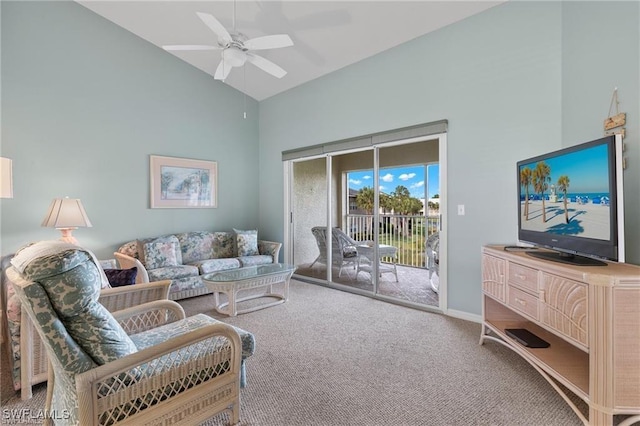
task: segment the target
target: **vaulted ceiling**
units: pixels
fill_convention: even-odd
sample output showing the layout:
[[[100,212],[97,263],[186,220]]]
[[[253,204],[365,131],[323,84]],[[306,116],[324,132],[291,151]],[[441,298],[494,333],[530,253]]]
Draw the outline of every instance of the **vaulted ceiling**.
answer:
[[[283,68],[287,73],[281,80],[248,63],[241,67],[232,69],[225,83],[260,101],[423,35],[502,3],[507,0],[489,1],[293,1],[248,0],[232,1],[126,1],[118,0],[96,1],[76,0],[82,5],[160,48],[165,45],[217,45],[217,37],[195,13],[202,12],[212,14],[227,30],[235,29],[250,39],[267,35],[288,34],[295,44],[290,47],[259,51],[260,55]],[[213,76],[221,58],[221,50],[164,52],[174,55]]]

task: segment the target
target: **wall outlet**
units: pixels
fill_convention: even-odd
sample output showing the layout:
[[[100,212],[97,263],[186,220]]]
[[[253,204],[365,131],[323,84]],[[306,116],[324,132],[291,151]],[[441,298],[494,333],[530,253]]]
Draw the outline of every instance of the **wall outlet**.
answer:
[[[458,215],[462,216],[465,215],[465,206],[463,205],[458,205]]]

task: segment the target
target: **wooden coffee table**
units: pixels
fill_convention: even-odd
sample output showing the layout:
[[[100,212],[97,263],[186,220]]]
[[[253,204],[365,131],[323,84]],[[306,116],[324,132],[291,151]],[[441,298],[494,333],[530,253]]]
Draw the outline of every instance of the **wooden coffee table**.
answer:
[[[283,303],[288,300],[290,278],[296,269],[294,265],[275,263],[214,272],[203,276],[203,282],[214,294],[215,308],[217,312],[230,316],[250,312]],[[239,310],[236,303],[264,297],[272,297],[278,300],[261,304],[248,308]],[[253,290],[258,288],[264,288],[264,292],[254,292],[241,298],[237,295],[242,291]],[[273,286],[280,283],[284,284],[281,292],[275,292]],[[220,302],[220,293],[226,294],[227,302]]]

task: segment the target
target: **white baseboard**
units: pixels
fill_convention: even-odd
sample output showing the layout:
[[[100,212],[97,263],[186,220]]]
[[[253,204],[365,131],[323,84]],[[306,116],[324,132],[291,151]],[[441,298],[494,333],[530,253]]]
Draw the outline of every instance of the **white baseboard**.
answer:
[[[457,318],[477,323],[482,323],[482,319],[481,315],[473,314],[467,312],[449,309],[446,311],[446,315]]]

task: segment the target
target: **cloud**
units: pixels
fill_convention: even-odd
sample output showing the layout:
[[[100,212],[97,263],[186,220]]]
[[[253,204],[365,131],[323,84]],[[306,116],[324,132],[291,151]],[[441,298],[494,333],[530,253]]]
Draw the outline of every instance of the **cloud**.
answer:
[[[361,178],[367,180],[369,179],[372,179],[372,176],[368,175],[366,175]]]
[[[349,183],[356,185],[360,185],[362,182],[361,180],[351,179],[349,179]]]
[[[407,181],[407,180],[411,179],[417,175],[414,173],[408,173],[410,174],[402,173],[398,178],[403,181]]]
[[[394,176],[392,174],[388,173],[387,174],[381,177],[381,180],[385,182],[392,182],[394,178]]]
[[[419,188],[424,186],[424,181],[420,181],[418,182],[417,182],[411,185],[410,188]]]
[[[385,187],[382,185],[379,186],[379,191],[383,191]]]

